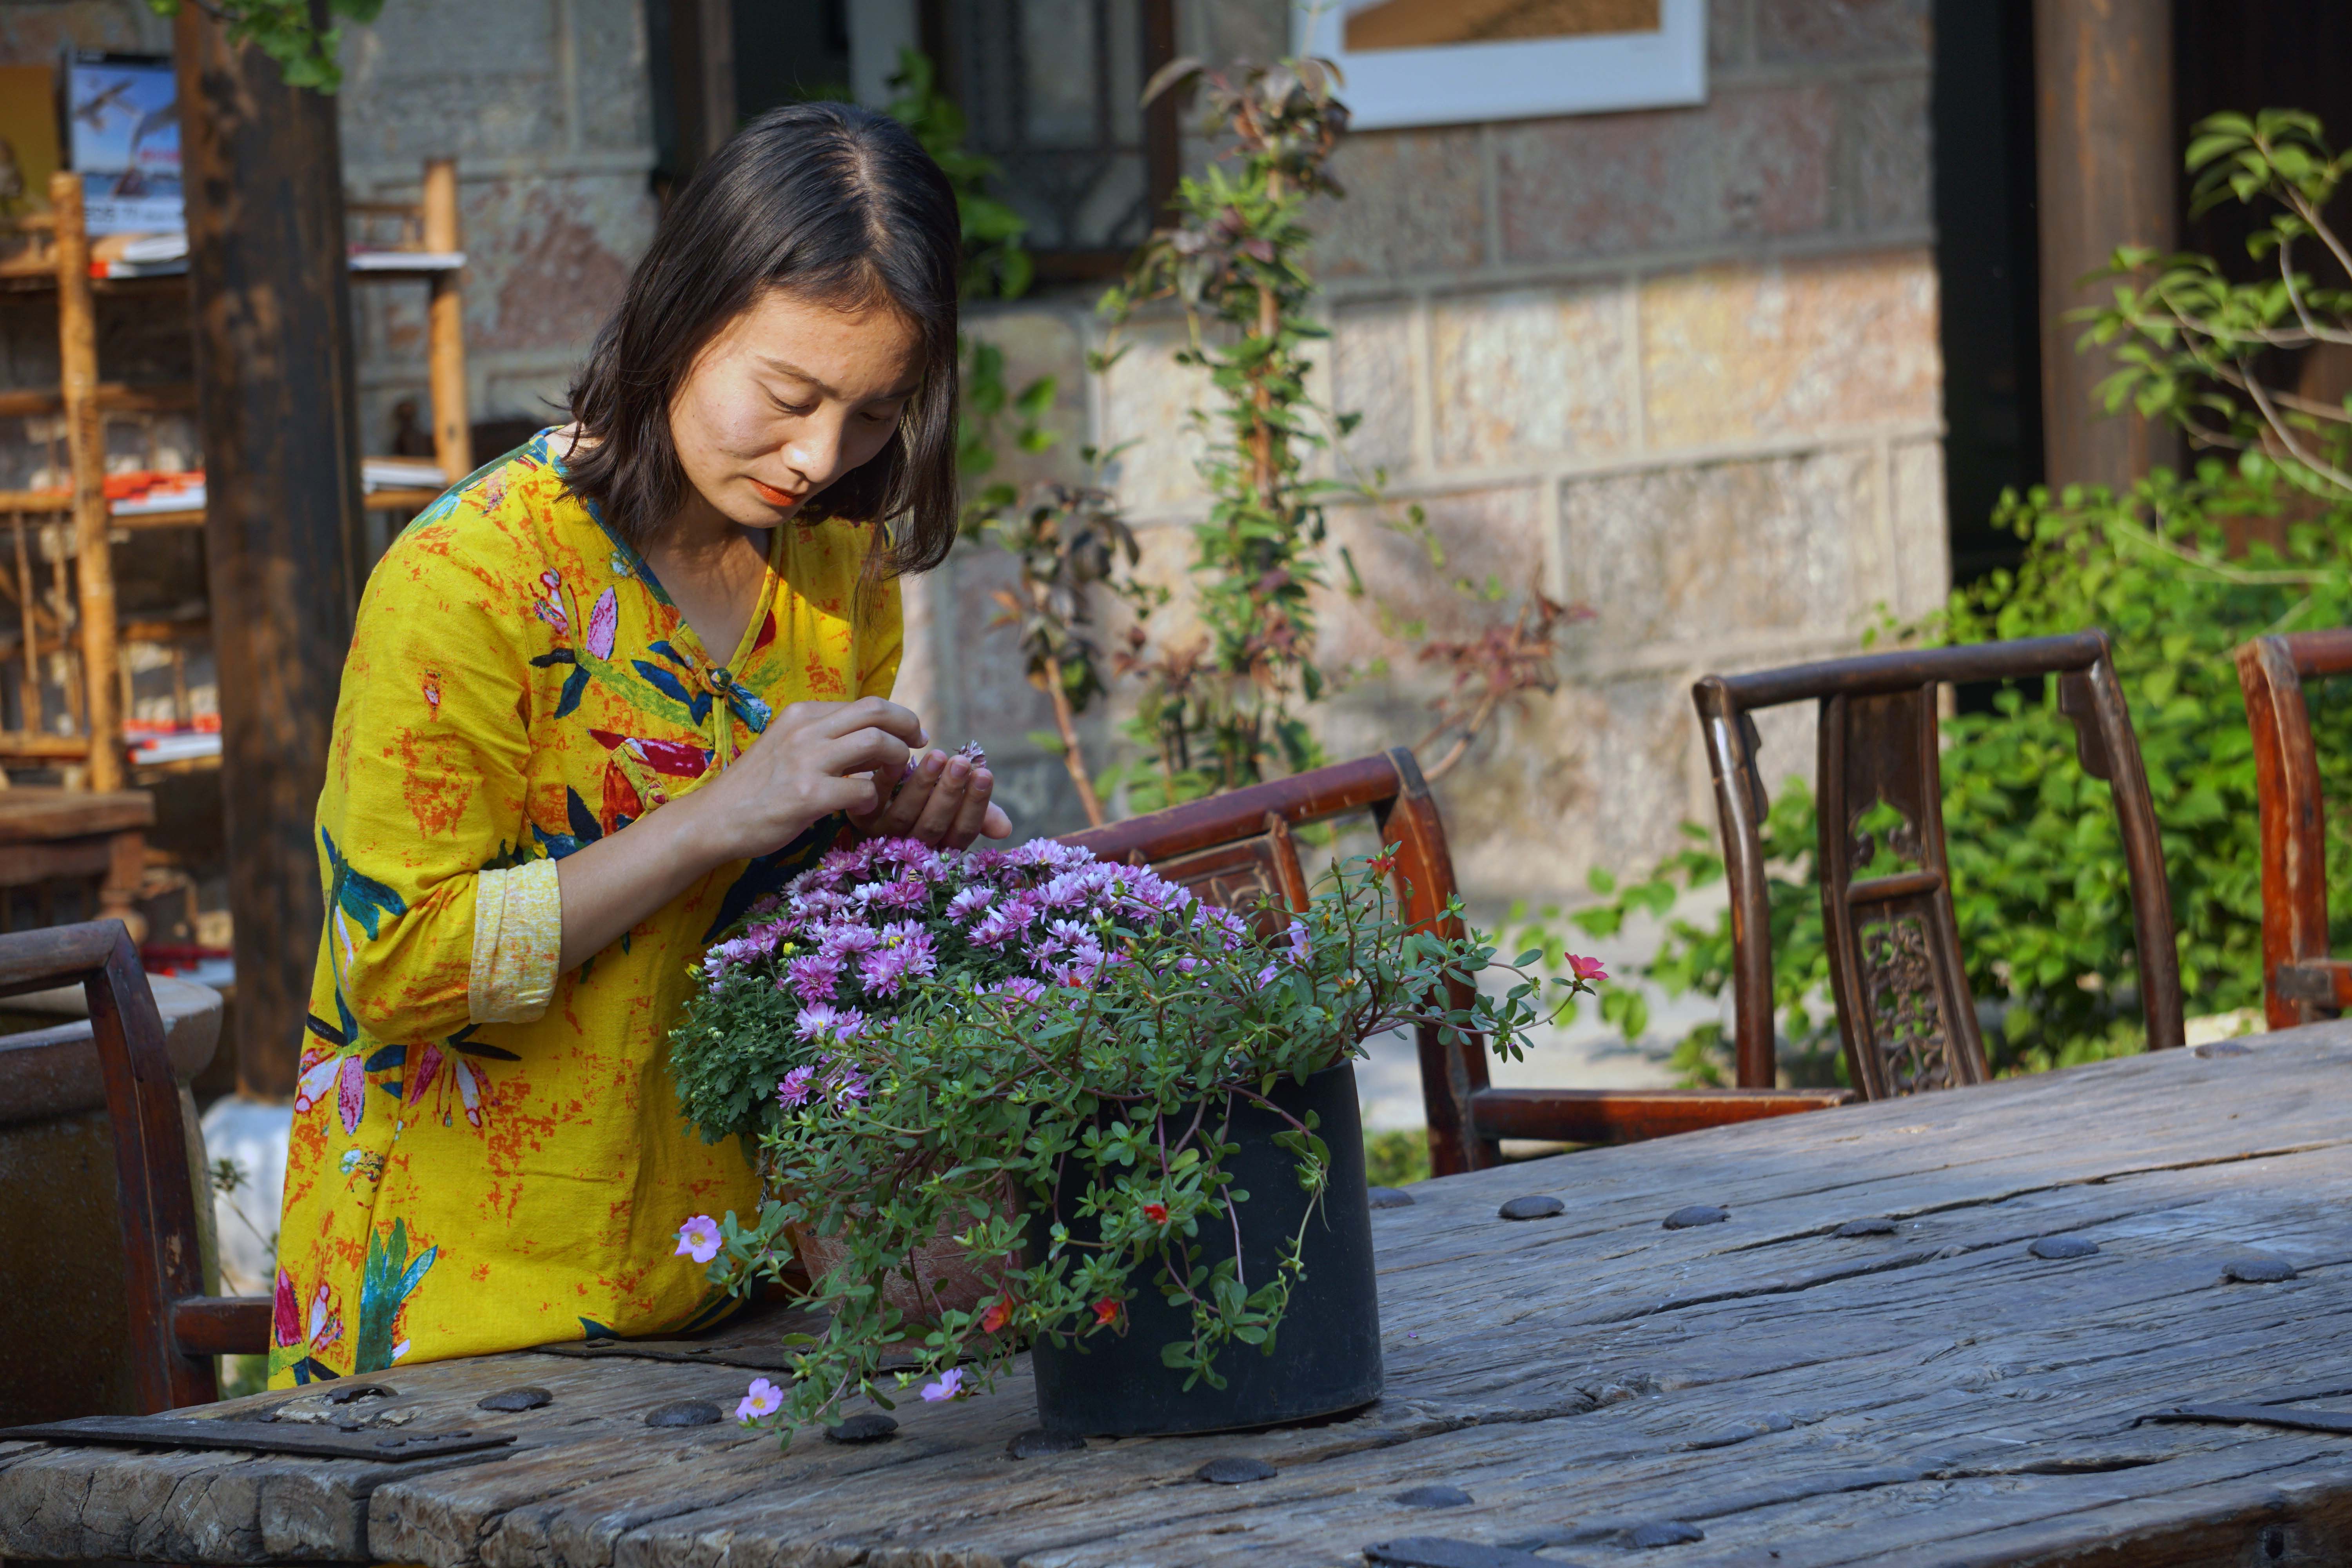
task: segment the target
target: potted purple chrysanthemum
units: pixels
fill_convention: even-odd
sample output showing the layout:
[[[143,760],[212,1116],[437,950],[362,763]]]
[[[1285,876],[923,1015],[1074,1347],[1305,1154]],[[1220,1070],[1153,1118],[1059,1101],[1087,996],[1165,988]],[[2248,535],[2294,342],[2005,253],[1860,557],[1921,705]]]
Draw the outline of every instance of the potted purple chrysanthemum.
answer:
[[[1394,913],[1386,856],[1334,866],[1305,911],[1244,918],[1156,875],[1049,841],[960,853],[885,839],[835,851],[709,952],[702,988],[672,1038],[672,1070],[685,1112],[708,1139],[745,1138],[767,1184],[757,1221],[690,1219],[680,1244],[731,1290],[778,1279],[796,1255],[830,1330],[798,1351],[791,1387],[747,1404],[748,1418],[779,1425],[841,1419],[844,1401],[920,1384],[924,1399],[961,1398],[985,1389],[1024,1341],[1034,1347],[1043,1424],[1087,1432],[1198,1430],[1297,1419],[1368,1402],[1381,1387],[1377,1317],[1352,1062],[1369,1035],[1413,1022],[1486,1035],[1514,1052],[1533,1016],[1533,981],[1458,1010],[1447,1005],[1448,982],[1475,982],[1495,955],[1475,939],[1406,930]],[[1281,1339],[1278,1326],[1293,1311],[1310,1314],[1315,1335]]]

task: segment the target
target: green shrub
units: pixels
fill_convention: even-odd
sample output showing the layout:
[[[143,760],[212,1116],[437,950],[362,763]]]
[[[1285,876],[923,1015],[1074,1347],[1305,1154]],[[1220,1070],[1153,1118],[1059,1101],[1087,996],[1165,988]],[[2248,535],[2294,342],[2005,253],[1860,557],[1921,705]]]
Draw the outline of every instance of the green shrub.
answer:
[[[2186,480],[2162,470],[2121,499],[2094,489],[2006,499],[2002,517],[2027,543],[2021,564],[1955,594],[1944,612],[1921,626],[1888,629],[1904,640],[1938,646],[2105,628],[2141,746],[2166,856],[2184,992],[2191,1015],[2258,1005],[2261,985],[2257,795],[2252,752],[2231,651],[2253,635],[2352,624],[2352,502],[2318,510],[2257,457],[2234,468],[2209,460]],[[2128,879],[2109,791],[2075,762],[2074,731],[2047,680],[2009,687],[1945,722],[1942,774],[1956,913],[1973,991],[2002,1014],[1986,1043],[1996,1071],[2036,1070],[2140,1047]],[[1795,1082],[1843,1080],[1811,857],[1816,841],[1811,794],[1793,778],[1778,790],[1765,826],[1782,1067]],[[1612,935],[1635,910],[1662,915],[1684,891],[1719,881],[1724,870],[1712,826],[1685,825],[1694,842],[1639,881],[1594,875],[1601,902],[1570,917],[1585,932]],[[1710,922],[1672,921],[1661,951],[1633,975],[1670,994],[1722,994],[1729,981],[1731,946],[1727,914]],[[2352,751],[2352,700],[2322,682],[2306,691],[2322,758]],[[2340,808],[2329,819],[2331,906],[2340,934],[2352,933],[2352,838]],[[1709,1023],[1680,1042],[1675,1064],[1690,1082],[1728,1081],[1721,1026]],[[1602,1013],[1632,1037],[1647,1027],[1642,994],[1615,984],[1602,990]]]
[[[1427,1139],[1423,1129],[1368,1131],[1362,1135],[1368,1184],[1376,1186],[1400,1187],[1428,1179],[1432,1174]]]

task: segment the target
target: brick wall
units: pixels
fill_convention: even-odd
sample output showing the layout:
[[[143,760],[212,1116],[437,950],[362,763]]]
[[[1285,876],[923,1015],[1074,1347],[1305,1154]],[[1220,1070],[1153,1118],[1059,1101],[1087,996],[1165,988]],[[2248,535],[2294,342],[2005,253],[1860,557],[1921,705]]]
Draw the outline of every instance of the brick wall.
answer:
[[[1425,506],[1460,575],[1535,584],[1597,612],[1569,635],[1562,690],[1504,717],[1439,788],[1465,880],[1486,897],[1573,895],[1590,866],[1641,866],[1675,845],[1678,820],[1713,817],[1687,689],[1698,673],[1800,660],[1851,648],[1881,608],[1911,616],[1938,604],[1948,584],[1928,156],[1928,35],[1925,0],[1715,0],[1708,103],[1697,108],[1358,134],[1343,146],[1336,171],[1349,195],[1318,215],[1332,339],[1323,369],[1339,405],[1365,416],[1342,458],[1358,473],[1384,468],[1392,496]],[[1198,494],[1183,417],[1198,389],[1166,363],[1173,323],[1146,324],[1111,374],[1087,376],[1082,354],[1100,335],[1082,297],[991,310],[977,327],[1007,345],[1018,374],[1053,372],[1064,389],[1058,421],[1106,447],[1131,441],[1114,475],[1159,575],[1177,576]],[[1001,564],[970,554],[914,593],[929,648],[909,669],[908,694],[941,714],[947,733],[984,739],[1029,821],[1061,827],[1075,813],[1057,765],[1020,738],[1050,721],[986,625]],[[1367,605],[1328,606],[1322,658],[1358,676],[1318,719],[1336,757],[1417,738],[1434,688],[1405,668],[1367,673],[1401,652]],[[1466,634],[1496,612],[1448,588],[1412,546],[1361,514],[1334,520],[1378,604],[1443,633]],[[1259,0],[1199,0],[1180,8],[1187,47],[1212,58],[1260,58],[1282,47],[1282,6]],[[1808,721],[1766,727],[1769,773],[1811,772]]]

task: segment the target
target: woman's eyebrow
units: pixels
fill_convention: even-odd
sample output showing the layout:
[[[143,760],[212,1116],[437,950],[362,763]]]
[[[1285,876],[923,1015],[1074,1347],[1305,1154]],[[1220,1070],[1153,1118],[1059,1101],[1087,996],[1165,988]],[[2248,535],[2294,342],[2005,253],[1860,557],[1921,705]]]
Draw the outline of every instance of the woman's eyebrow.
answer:
[[[843,395],[816,376],[791,363],[771,356],[761,355],[760,363],[776,373],[800,381],[824,395],[839,398]],[[891,401],[910,397],[919,388],[919,381],[916,381],[866,401]]]

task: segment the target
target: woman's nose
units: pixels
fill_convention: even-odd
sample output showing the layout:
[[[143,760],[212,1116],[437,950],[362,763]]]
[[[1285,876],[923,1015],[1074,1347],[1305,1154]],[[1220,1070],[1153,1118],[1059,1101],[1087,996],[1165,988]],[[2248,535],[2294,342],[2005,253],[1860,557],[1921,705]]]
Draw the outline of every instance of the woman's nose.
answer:
[[[844,433],[839,421],[825,420],[807,422],[787,445],[783,455],[789,464],[812,489],[830,483],[836,476],[844,443]]]

